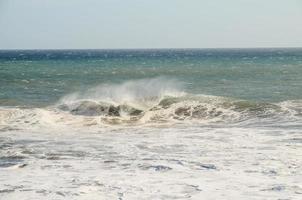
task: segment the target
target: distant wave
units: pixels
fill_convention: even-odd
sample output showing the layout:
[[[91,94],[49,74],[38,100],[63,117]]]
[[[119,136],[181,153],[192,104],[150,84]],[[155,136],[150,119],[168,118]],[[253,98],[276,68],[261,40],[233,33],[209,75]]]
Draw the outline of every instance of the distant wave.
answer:
[[[134,81],[128,81],[120,84],[102,85],[90,89],[86,91],[82,91],[65,96],[55,105],[45,108],[0,108],[0,128],[4,129],[8,127],[13,128],[23,128],[65,126],[83,127],[92,126],[109,126],[117,124],[124,125],[138,125],[147,124],[178,123],[239,123],[256,120],[263,120],[272,121],[277,123],[283,120],[301,120],[302,114],[302,100],[291,101],[287,101],[275,104],[271,103],[263,103],[223,97],[198,94],[191,94],[185,93],[183,85],[179,81],[162,77],[161,78],[145,79]]]

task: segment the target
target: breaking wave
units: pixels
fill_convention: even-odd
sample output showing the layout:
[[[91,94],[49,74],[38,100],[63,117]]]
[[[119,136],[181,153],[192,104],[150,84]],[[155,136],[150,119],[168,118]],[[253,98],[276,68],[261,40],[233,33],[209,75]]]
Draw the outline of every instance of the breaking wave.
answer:
[[[179,82],[175,80],[168,80],[164,78],[157,78],[153,79],[146,79],[135,81],[130,81],[120,84],[106,85],[104,84],[88,90],[71,94],[64,97],[55,105],[45,108],[24,108],[8,107],[0,109],[0,128],[4,129],[8,127],[12,128],[62,126],[72,126],[76,127],[89,126],[108,126],[116,124],[131,125],[174,123],[238,123],[256,121],[267,121],[280,122],[280,120],[301,120],[302,114],[302,101],[300,100],[277,103],[265,103],[242,100],[223,97],[185,93],[183,85]]]

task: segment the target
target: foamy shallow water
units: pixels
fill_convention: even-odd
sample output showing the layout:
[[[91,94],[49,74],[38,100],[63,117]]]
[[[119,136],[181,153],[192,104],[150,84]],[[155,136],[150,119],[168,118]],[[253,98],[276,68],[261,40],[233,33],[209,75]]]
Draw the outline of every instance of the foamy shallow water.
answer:
[[[151,199],[300,199],[302,195],[302,150],[301,128],[278,128],[266,127],[202,126],[196,126],[174,125],[174,127],[123,127],[92,129],[64,129],[10,130],[6,129],[1,131],[0,158],[0,199]]]

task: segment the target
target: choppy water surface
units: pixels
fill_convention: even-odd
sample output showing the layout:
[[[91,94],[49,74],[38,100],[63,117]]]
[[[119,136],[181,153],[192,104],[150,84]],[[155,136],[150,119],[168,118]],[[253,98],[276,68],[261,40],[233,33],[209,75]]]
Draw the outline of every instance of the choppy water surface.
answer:
[[[234,49],[214,50],[128,50],[0,51],[0,199],[298,199],[302,198],[302,77],[302,49]]]

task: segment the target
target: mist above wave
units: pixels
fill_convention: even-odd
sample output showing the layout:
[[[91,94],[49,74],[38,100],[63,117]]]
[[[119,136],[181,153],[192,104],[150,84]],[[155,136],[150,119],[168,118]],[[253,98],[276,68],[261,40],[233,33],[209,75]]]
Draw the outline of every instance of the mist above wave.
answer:
[[[115,105],[119,105],[126,104],[135,107],[143,109],[154,106],[163,98],[169,96],[180,96],[184,95],[184,87],[182,83],[174,79],[169,79],[165,77],[157,77],[159,78],[143,79],[126,81],[122,83],[118,84],[102,84],[84,91],[77,92],[67,95],[60,100],[58,104],[73,104],[77,102],[85,101],[96,102],[101,102],[110,104]]]

